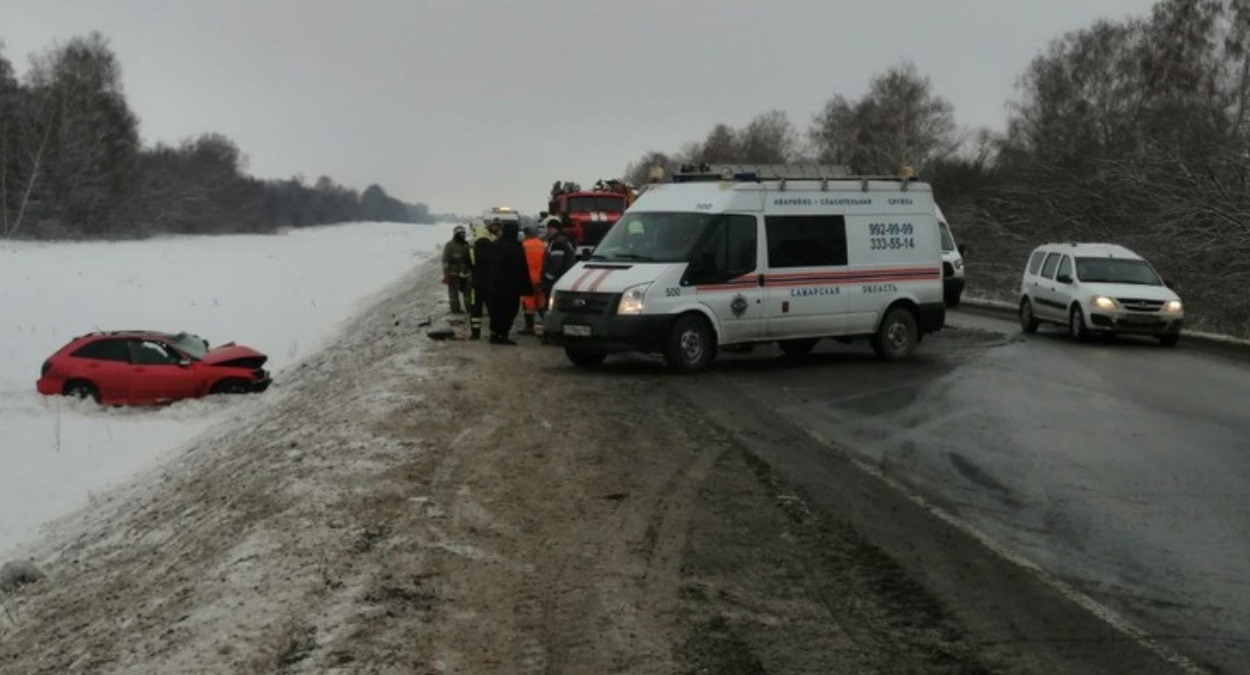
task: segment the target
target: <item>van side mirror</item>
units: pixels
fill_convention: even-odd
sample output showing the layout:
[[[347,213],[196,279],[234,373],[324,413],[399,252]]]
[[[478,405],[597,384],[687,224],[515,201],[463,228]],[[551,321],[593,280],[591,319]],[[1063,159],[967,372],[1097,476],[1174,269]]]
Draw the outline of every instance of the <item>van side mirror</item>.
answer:
[[[1174,280],[1169,278],[1163,278],[1162,281],[1164,285],[1170,289],[1177,289],[1177,286]]]
[[[1056,277],[1056,281],[1060,283],[1066,284],[1070,284],[1073,280],[1071,276],[1067,274],[1061,274]]]
[[[957,249],[961,256],[967,256],[968,249],[966,244],[961,243],[957,245]]]

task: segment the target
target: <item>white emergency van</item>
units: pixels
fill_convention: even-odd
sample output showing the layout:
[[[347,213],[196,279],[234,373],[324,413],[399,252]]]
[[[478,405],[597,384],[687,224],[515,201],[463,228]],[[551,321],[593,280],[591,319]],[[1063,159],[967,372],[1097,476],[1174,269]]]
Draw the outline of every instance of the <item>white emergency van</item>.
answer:
[[[904,177],[851,176],[843,166],[707,166],[679,171],[669,182],[649,186],[606,235],[589,258],[576,264],[554,287],[544,327],[549,340],[562,346],[576,366],[598,366],[610,352],[662,353],[670,367],[686,373],[706,368],[722,346],[777,342],[787,355],[804,356],[823,338],[868,338],[879,357],[893,361],[910,356],[923,335],[944,327],[942,248],[936,208],[929,185]]]

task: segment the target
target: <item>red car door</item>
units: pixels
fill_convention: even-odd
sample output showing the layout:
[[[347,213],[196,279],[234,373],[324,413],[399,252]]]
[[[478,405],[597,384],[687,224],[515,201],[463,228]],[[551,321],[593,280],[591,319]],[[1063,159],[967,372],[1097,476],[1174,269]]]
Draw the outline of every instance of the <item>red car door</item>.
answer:
[[[73,362],[72,377],[84,379],[94,384],[99,392],[102,402],[127,401],[130,396],[130,385],[131,367],[129,362],[128,341],[120,339],[104,339],[90,343],[70,356]]]
[[[182,358],[179,353],[159,341],[147,339],[130,340],[130,387],[132,401],[136,403],[151,403],[183,399],[198,395],[199,379],[193,364],[181,364]]]

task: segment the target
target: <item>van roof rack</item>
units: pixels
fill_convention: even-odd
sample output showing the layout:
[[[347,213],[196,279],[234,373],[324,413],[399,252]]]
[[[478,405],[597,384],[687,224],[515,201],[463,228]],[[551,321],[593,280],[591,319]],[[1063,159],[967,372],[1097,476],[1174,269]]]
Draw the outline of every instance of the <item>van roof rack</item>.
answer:
[[[852,173],[849,167],[844,165],[798,164],[787,165],[765,164],[702,164],[684,164],[672,176],[674,182],[687,182],[727,180],[750,182],[769,180],[814,180],[851,178]]]
[[[852,172],[850,167],[845,165],[802,164],[766,165],[740,164],[683,164],[672,176],[673,183],[711,181],[758,182],[767,181],[783,181],[796,180],[816,180],[826,183],[831,180],[857,180],[862,182],[867,190],[867,181],[898,181],[904,184],[919,180],[907,166],[897,175],[858,175]]]

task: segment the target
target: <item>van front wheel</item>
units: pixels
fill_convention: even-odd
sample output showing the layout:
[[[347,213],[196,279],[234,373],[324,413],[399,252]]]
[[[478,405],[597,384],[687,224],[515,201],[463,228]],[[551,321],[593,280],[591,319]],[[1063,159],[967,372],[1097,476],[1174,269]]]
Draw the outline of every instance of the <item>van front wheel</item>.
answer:
[[[888,361],[898,361],[910,357],[914,352],[918,339],[916,319],[913,313],[905,307],[896,307],[889,310],[881,322],[877,332],[870,340],[871,346],[878,357]]]
[[[686,315],[679,318],[674,324],[667,343],[664,354],[667,365],[673,370],[683,373],[693,373],[704,369],[710,364],[715,352],[715,340],[708,322],[698,315]]]

